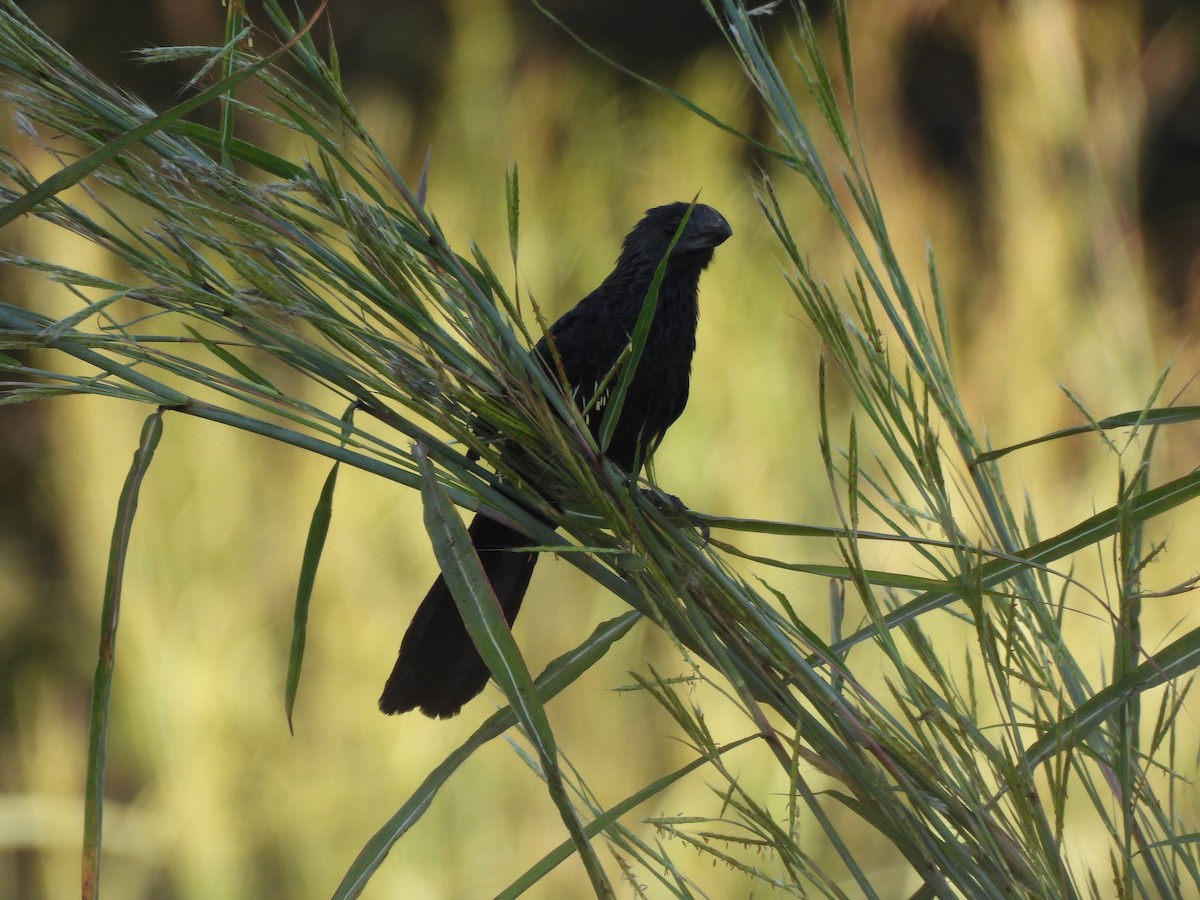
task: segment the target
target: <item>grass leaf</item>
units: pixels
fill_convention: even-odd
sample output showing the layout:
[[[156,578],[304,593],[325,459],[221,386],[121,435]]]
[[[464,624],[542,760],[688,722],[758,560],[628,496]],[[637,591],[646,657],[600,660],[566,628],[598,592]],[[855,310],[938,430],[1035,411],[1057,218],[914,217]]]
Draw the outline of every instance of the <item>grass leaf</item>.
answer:
[[[94,900],[99,896],[103,807],[110,703],[116,659],[116,644],[126,560],[141,487],[162,435],[162,410],[157,410],[145,420],[139,444],[118,501],[105,584],[98,657],[94,680],[91,711],[85,798],[82,879],[83,900]]]

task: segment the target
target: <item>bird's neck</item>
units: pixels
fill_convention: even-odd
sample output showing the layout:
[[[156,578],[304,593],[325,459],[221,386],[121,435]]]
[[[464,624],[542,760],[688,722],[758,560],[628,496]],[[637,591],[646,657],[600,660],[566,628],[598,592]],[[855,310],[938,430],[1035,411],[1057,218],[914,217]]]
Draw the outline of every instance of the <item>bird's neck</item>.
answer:
[[[660,284],[657,298],[655,320],[661,322],[665,314],[677,320],[688,322],[694,330],[698,312],[698,284],[702,267],[689,266],[678,270],[669,268]],[[622,316],[630,318],[630,328],[636,321],[652,288],[655,267],[638,267],[632,277],[629,270],[619,266],[606,281],[607,291],[603,291],[605,296],[623,298]]]

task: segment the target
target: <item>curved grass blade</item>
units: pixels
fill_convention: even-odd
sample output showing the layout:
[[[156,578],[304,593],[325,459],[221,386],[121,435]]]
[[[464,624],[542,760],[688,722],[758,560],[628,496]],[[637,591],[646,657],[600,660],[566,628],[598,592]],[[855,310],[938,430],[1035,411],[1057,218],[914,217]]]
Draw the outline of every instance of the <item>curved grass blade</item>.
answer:
[[[281,393],[275,385],[244,363],[234,354],[212,341],[186,323],[184,327],[195,339],[232,370],[257,386],[277,395]]]
[[[491,716],[461,745],[451,753],[435,768],[406,802],[362,849],[333,895],[333,900],[350,900],[359,896],[392,847],[420,818],[431,805],[438,790],[476,750],[501,735],[518,720],[512,707],[505,707]],[[602,658],[615,643],[627,634],[642,617],[639,613],[631,611],[603,623],[579,646],[552,661],[537,680],[538,695],[544,703],[556,695]]]
[[[1131,522],[1138,525],[1200,496],[1200,472],[1194,472],[1136,496],[1126,509],[1113,506],[1061,533],[1018,552],[1011,557],[994,559],[980,566],[975,586],[985,590],[1021,574],[1030,567],[1042,566],[1092,545],[1115,534],[1122,515],[1128,515]],[[840,656],[856,644],[878,634],[879,628],[890,629],[957,600],[964,594],[962,589],[931,591],[919,596],[835,645],[832,649]]]
[[[631,810],[643,802],[660,793],[685,776],[713,760],[706,754],[700,756],[676,770],[652,782],[595,818],[585,828],[586,834],[591,837],[601,834]],[[497,895],[497,900],[513,900],[526,892],[575,851],[571,841],[564,841]],[[718,748],[718,755],[724,754],[762,736],[753,734]]]
[[[1125,704],[1137,698],[1144,692],[1165,683],[1200,667],[1200,627],[1173,642],[1138,666],[1124,677],[1107,686],[1058,722],[1029,747],[1025,754],[1028,765],[1036,766],[1059,752],[1073,748],[1106,722]]]
[[[171,124],[167,129],[169,133],[181,136],[196,143],[219,150],[223,147],[225,152],[232,158],[252,166],[266,173],[285,180],[299,180],[307,174],[303,167],[284,159],[249,142],[232,136],[226,137],[213,128],[188,120],[180,120]]]
[[[418,445],[414,454],[419,461],[425,525],[433,544],[434,553],[472,639],[496,681],[517,711],[523,726],[536,733],[550,730],[541,705],[529,701],[535,693],[532,679],[514,642],[506,620],[466,529],[437,478],[436,471],[423,446]],[[553,740],[547,740],[547,752],[553,752]]]
[[[1145,425],[1161,425],[1195,421],[1200,418],[1200,406],[1185,406],[1131,411],[1101,419],[1096,424],[1101,430],[1107,430]],[[983,463],[993,461],[1007,454],[1039,444],[1060,439],[1095,432],[1095,427],[1090,424],[1062,429],[1006,447],[992,450],[976,455],[971,464],[977,466]]]
[[[753,136],[722,120],[670,88],[625,66],[603,53],[553,14],[538,0],[532,0],[534,7],[556,27],[586,51],[597,58],[607,66],[631,78],[644,87],[669,98],[695,115],[759,151],[789,165],[794,165],[793,159],[787,154],[758,140]]]
[[[418,445],[413,452],[420,468],[425,525],[433,543],[435,555],[471,639],[516,713],[518,723],[535,748],[544,772],[551,797],[580,855],[596,896],[613,896],[613,891],[585,834],[567,794],[558,761],[556,742],[535,687],[467,531],[437,479],[433,464],[422,446]]]
[[[292,638],[285,690],[285,709],[290,733],[294,734],[293,713],[300,678],[306,638],[308,612],[317,571],[331,521],[333,497],[341,461],[335,461],[321,491],[311,521],[301,566],[295,606]],[[352,403],[343,417],[346,427],[343,436],[343,448],[348,437],[356,405]]]
[[[312,517],[301,566],[294,612],[293,627],[285,689],[285,710],[289,731],[294,734],[293,713],[301,672],[306,639],[308,613],[317,570],[331,521],[333,496],[340,464],[335,462],[326,478]]]
[[[243,5],[239,3],[232,3],[227,6],[225,38],[230,51],[224,54],[223,72],[227,79],[236,73],[237,54],[232,51],[232,45],[246,39],[244,28],[245,13]],[[222,164],[227,170],[232,168],[229,144],[232,139],[235,125],[235,82],[221,95],[220,151]]]
[[[116,641],[125,563],[141,485],[162,434],[162,410],[158,409],[144,423],[139,444],[119,499],[108,563],[102,612],[99,651],[93,689],[86,784],[82,872],[82,895],[85,900],[93,900],[99,896],[100,860],[107,730],[109,721],[109,708],[115,664]]]
[[[122,132],[78,161],[58,171],[35,188],[0,209],[0,228],[36,207],[41,203],[77,183],[98,168],[128,148],[165,129],[189,113],[216,98],[225,95],[236,85],[281,59],[297,38],[293,38],[272,53],[240,71],[219,81],[166,111]],[[324,0],[306,26],[306,32],[323,13],[328,0]],[[122,128],[130,123],[121,123]]]

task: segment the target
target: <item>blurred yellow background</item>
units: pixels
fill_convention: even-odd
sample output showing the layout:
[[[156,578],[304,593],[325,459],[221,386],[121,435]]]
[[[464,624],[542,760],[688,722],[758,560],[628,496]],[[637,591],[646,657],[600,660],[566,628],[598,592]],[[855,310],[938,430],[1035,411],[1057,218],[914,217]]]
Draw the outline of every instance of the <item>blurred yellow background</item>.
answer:
[[[1173,363],[1162,398],[1196,404],[1194,327],[1200,302],[1200,20],[1189,5],[1048,0],[1038,3],[947,4],[925,0],[863,0],[850,6],[862,140],[903,265],[929,302],[925,247],[934,247],[951,315],[963,401],[999,446],[1083,421],[1057,386],[1066,385],[1098,417],[1141,407],[1167,362]],[[312,610],[294,737],[288,734],[282,702],[299,557],[328,462],[214,425],[171,415],[142,493],[125,586],[109,747],[103,888],[110,897],[306,897],[330,894],[364,842],[501,699],[494,686],[451,722],[381,717],[374,704],[410,615],[435,574],[415,493],[343,469]],[[499,272],[556,317],[608,272],[623,235],[647,207],[699,195],[727,217],[735,232],[702,280],[700,329],[690,405],[655,458],[659,483],[696,510],[831,525],[835,518],[816,440],[818,342],[779,273],[785,259],[755,204],[756,169],[770,171],[815,270],[837,287],[851,265],[826,217],[797,176],[588,55],[520,0],[450,0],[393,4],[333,3],[332,22],[351,94],[371,131],[414,182],[430,147],[429,205],[461,252],[475,240]],[[117,496],[148,409],[87,398],[0,409],[0,896],[64,897],[77,891],[88,712],[104,572]],[[365,897],[455,898],[492,896],[565,837],[543,786],[502,741],[466,764],[378,872]],[[635,692],[613,692],[650,661],[664,674],[684,670],[670,642],[645,623],[548,709],[562,750],[607,805],[692,758],[655,702]],[[638,4],[547,4],[587,41],[768,143],[771,127],[699,3]],[[93,66],[165,106],[191,73],[128,67],[125,51],[151,43],[221,43],[222,6],[146,1],[103,6],[120,39],[68,3],[27,3],[30,15]],[[1014,499],[1027,490],[1045,537],[1114,502],[1120,460],[1091,436],[1020,452],[1004,464]],[[624,607],[560,560],[541,563],[515,632],[534,672]],[[1186,510],[1153,533],[1169,550],[1146,574],[1147,588],[1168,588],[1196,572],[1197,521]],[[111,262],[43,227],[5,232],[3,245],[101,272]],[[858,852],[866,872],[904,897],[919,884],[896,853],[864,828]],[[718,813],[701,772],[641,807],[634,816]],[[811,617],[810,626],[828,635],[827,585],[820,580],[757,570]],[[762,887],[679,848],[697,883],[713,897],[771,896]],[[1199,623],[1187,595],[1146,606],[1146,647]],[[1155,483],[1193,469],[1196,429],[1182,426],[1160,435]],[[745,536],[744,549],[807,562],[834,562],[833,550],[816,542]],[[520,165],[522,216],[519,272],[509,268],[503,173]],[[1095,644],[1094,674],[1110,666],[1106,612],[1080,593],[1078,637]],[[3,273],[3,287],[37,309],[72,309],[53,287]],[[588,886],[574,858],[538,886],[532,897],[583,897]],[[733,756],[764,798],[787,785],[776,769]],[[1079,848],[1104,883],[1106,845]],[[831,431],[844,443],[850,411],[842,399]],[[781,51],[790,14],[780,8],[771,22]],[[718,705],[709,724],[728,739],[742,723],[721,723]],[[896,565],[885,550],[867,565]]]

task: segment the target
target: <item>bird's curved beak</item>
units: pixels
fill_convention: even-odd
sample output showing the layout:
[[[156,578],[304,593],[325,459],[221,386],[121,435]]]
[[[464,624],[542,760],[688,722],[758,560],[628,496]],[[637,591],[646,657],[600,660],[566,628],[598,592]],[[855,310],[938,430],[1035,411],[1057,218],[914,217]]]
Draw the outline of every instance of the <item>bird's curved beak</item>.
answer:
[[[732,229],[724,217],[713,208],[698,203],[693,209],[683,234],[676,245],[678,250],[684,251],[706,249],[712,249],[726,241],[732,234]]]

